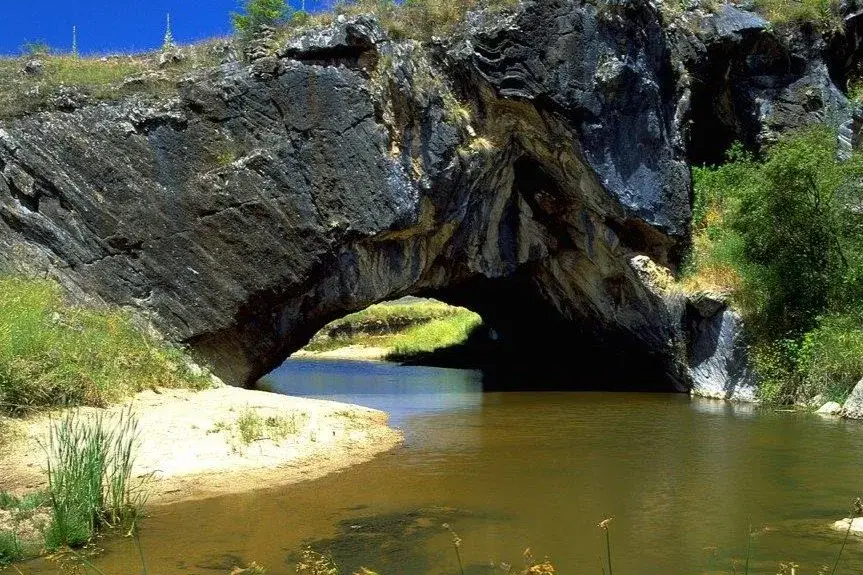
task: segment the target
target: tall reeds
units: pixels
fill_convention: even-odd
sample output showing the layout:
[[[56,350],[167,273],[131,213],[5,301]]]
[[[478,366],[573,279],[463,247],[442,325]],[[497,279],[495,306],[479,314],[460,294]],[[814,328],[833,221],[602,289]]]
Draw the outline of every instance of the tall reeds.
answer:
[[[135,448],[138,435],[137,419],[128,408],[115,417],[106,417],[101,413],[87,417],[78,412],[70,412],[52,424],[45,448],[48,460],[47,468],[52,522],[45,534],[46,546],[50,549],[66,546],[72,547],[84,544],[102,527],[113,527],[133,530],[148,495],[143,488],[147,478],[136,481],[132,476]]]

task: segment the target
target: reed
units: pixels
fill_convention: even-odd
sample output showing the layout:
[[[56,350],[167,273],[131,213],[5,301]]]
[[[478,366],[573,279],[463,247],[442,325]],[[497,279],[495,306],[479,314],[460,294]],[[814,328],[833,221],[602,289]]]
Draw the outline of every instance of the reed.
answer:
[[[48,461],[47,470],[52,521],[45,535],[47,549],[55,549],[63,546],[76,547],[88,542],[99,529],[106,527],[133,530],[147,498],[144,486],[149,477],[136,481],[132,477],[135,447],[138,436],[137,420],[129,408],[123,411],[115,418],[106,418],[102,413],[87,417],[78,412],[70,412],[60,419],[52,423],[45,449]]]

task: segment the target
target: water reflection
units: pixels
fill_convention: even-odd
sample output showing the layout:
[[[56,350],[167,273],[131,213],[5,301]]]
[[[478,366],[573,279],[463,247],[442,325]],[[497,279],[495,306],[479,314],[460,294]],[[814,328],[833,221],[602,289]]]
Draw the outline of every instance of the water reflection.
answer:
[[[405,367],[384,362],[332,361],[290,359],[260,382],[259,387],[279,393],[359,404],[389,412],[391,425],[402,426],[407,417],[449,410],[479,410],[483,400],[482,374],[478,371],[427,367]]]

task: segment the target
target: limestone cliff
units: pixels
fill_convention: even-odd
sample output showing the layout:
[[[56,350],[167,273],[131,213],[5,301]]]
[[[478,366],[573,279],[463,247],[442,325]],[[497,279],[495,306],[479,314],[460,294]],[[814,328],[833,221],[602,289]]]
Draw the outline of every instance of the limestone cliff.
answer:
[[[690,369],[686,347],[711,348],[703,339],[724,330],[700,328],[696,345],[684,302],[647,282],[632,259],[643,256],[674,271],[687,245],[691,191],[689,161],[713,161],[733,139],[757,146],[788,127],[826,119],[849,125],[849,105],[835,83],[856,61],[854,38],[845,38],[842,57],[822,39],[775,31],[758,17],[726,5],[714,13],[695,7],[676,23],[665,22],[659,8],[645,0],[608,5],[579,0],[534,0],[506,13],[473,13],[454,37],[429,43],[389,39],[373,17],[344,18],[325,29],[308,31],[251,63],[235,61],[186,77],[172,98],[133,96],[114,102],[68,106],[0,123],[0,259],[57,276],[76,296],[135,307],[149,316],[167,338],[187,344],[229,382],[246,385],[276,366],[326,322],[379,301],[411,294],[434,296],[475,310],[508,342],[555,355],[574,382],[592,366],[604,370],[609,384],[636,377],[657,389],[688,390],[706,370]]]

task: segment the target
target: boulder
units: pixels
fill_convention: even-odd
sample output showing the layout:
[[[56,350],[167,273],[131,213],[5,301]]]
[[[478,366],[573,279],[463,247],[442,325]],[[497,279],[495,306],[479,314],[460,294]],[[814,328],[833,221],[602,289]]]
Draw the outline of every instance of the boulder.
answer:
[[[688,361],[691,380],[691,394],[695,396],[746,402],[757,402],[757,390],[754,377],[750,369],[742,319],[737,312],[729,309],[705,317],[700,313],[706,309],[701,305],[701,312],[695,304],[689,302],[689,329],[688,333],[689,349]],[[695,301],[705,302],[701,297]],[[712,310],[712,305],[707,309]]]
[[[836,402],[830,402],[825,403],[815,412],[820,415],[831,416],[837,416],[841,414],[843,409],[842,405]]]
[[[862,380],[856,384],[851,393],[842,406],[842,416],[851,419],[863,419],[863,380]]]
[[[845,518],[837,521],[831,524],[831,528],[838,531],[845,532],[849,531],[849,525],[850,527],[850,533],[857,535],[863,535],[863,517],[856,517],[852,518]]]

